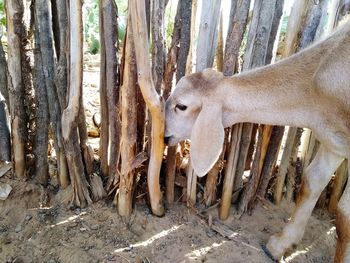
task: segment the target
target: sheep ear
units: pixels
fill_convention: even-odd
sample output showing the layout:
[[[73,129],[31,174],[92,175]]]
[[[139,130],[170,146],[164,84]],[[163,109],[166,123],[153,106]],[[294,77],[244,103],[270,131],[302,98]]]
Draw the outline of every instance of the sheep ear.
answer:
[[[213,166],[219,157],[222,150],[224,139],[224,128],[222,122],[222,112],[221,107],[215,106],[205,106],[201,110],[192,130],[191,137],[191,160],[193,168],[196,174],[200,177],[204,176]]]

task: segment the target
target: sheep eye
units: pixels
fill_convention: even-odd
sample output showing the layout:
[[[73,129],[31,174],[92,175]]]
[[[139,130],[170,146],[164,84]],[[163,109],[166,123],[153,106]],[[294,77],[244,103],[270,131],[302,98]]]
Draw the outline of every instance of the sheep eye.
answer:
[[[179,109],[181,111],[185,111],[187,108],[187,106],[181,104],[177,104],[175,107],[175,109]]]

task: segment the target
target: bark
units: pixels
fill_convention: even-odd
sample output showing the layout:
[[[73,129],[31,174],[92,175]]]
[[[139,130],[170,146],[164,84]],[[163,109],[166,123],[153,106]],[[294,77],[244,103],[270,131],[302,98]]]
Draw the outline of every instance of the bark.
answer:
[[[4,98],[6,103],[8,107],[9,105],[9,94],[7,80],[7,64],[2,42],[0,37],[0,92]]]
[[[291,153],[291,161],[287,170],[287,174],[286,193],[286,200],[289,202],[293,201],[294,193],[296,184],[297,170],[297,165],[299,164],[298,157],[298,150],[301,143],[301,137],[303,132],[303,128],[298,128],[296,132],[296,134],[293,145]]]
[[[216,50],[216,69],[221,72],[223,71],[223,18],[222,11],[220,15],[218,34],[218,40]]]
[[[36,44],[34,52],[35,69],[34,74],[34,84],[36,96],[37,113],[36,116],[36,127],[38,132],[36,133],[33,148],[33,152],[35,156],[35,160],[34,175],[35,180],[44,185],[48,183],[49,176],[48,163],[48,139],[49,117],[49,112],[47,94],[45,78],[44,70],[42,60],[42,56],[40,43],[40,39],[39,28],[38,29],[39,22],[36,20],[35,39]],[[41,7],[35,6],[39,9]],[[37,15],[37,9],[36,12]]]
[[[72,184],[73,194],[72,203],[77,206],[84,207],[92,202],[88,189],[88,184],[86,180],[82,156],[79,143],[78,124],[79,111],[81,106],[82,86],[83,53],[82,16],[82,0],[78,0],[76,1],[71,1],[69,8],[70,25],[69,29],[70,35],[70,60],[69,95],[66,108],[64,110],[62,116],[62,129],[70,178]]]
[[[186,64],[190,48],[191,32],[191,22],[192,4],[190,0],[180,0],[180,20],[181,24],[180,43],[179,41],[180,47],[179,54],[177,60],[176,82],[177,82],[185,75],[186,71]]]
[[[37,55],[42,57],[38,58],[39,66],[42,64],[42,69],[38,69],[39,80],[42,76],[46,90],[46,94],[48,101],[48,107],[50,119],[50,124],[54,134],[54,143],[57,156],[60,156],[64,152],[61,131],[61,124],[60,120],[61,116],[61,109],[58,97],[54,83],[54,79],[55,71],[54,67],[55,63],[54,58],[53,36],[51,18],[51,9],[48,2],[43,0],[39,0],[35,2],[35,18],[38,32],[37,39],[40,49]],[[43,69],[44,76],[39,72]],[[43,152],[47,156],[47,150]],[[47,107],[43,103],[42,107]]]
[[[250,143],[251,143],[252,134],[253,130],[253,125],[252,125],[248,123],[243,123],[242,126],[241,138],[241,142],[239,146],[239,153],[238,160],[236,168],[235,179],[234,181],[233,192],[232,202],[234,203],[239,200],[238,199],[243,188],[243,182],[242,178],[245,170],[246,161],[248,153]]]
[[[79,137],[80,146],[80,150],[82,154],[83,163],[84,165],[85,171],[88,175],[87,178],[90,179],[94,171],[93,165],[94,157],[92,148],[88,144],[88,136],[86,124],[86,120],[83,101],[83,96],[81,96],[80,99],[80,103],[78,117],[77,117]],[[97,201],[96,197],[93,201]],[[92,188],[92,185],[89,186]]]
[[[294,127],[290,127],[288,133],[280,164],[277,176],[276,187],[275,185],[274,196],[275,204],[280,205],[282,198],[283,192],[283,188],[285,181],[286,176],[288,167],[290,162],[291,155],[297,130],[298,129]]]
[[[104,35],[104,22],[103,16],[104,12],[103,5],[103,1],[99,1],[99,14],[100,22],[99,20],[100,36],[100,96],[100,112],[101,116],[100,137],[99,153],[100,157],[100,164],[101,172],[102,176],[108,176],[109,169],[108,164],[108,155],[109,133],[109,128],[108,107],[107,88],[106,84],[107,80],[106,69],[107,71],[106,62],[106,51]]]
[[[68,75],[67,63],[68,63],[69,42],[67,30],[68,26],[68,20],[67,5],[66,0],[58,0],[52,1],[53,19],[53,36],[55,40],[55,44],[57,61],[55,69],[55,78],[54,76],[55,91],[49,91],[53,94],[57,94],[59,105],[60,110],[58,119],[61,120],[62,112],[66,108],[67,104]],[[62,132],[58,128],[56,136],[57,143],[56,148],[61,148],[57,154],[58,168],[58,176],[60,185],[63,189],[69,185],[69,175],[66,157],[63,143]],[[57,125],[60,126],[59,122]]]
[[[109,137],[109,176],[117,177],[117,161],[119,150],[120,137],[119,137],[121,124],[118,117],[119,107],[119,94],[118,73],[117,69],[118,65],[118,59],[117,55],[118,49],[118,23],[117,19],[118,11],[115,1],[109,0],[103,2],[106,11],[103,17],[105,26],[104,27],[106,55],[106,80],[108,100]]]
[[[187,58],[186,67],[186,74],[191,74],[193,69],[192,59],[194,50],[195,43],[196,29],[196,20],[197,10],[198,0],[192,0],[192,4],[191,21],[191,27],[190,31],[191,31],[190,41],[189,45],[190,44],[189,54]]]
[[[236,16],[236,12],[237,6],[238,1],[236,0],[231,0],[230,12],[229,19],[227,34],[227,38],[228,40],[232,32],[234,25],[233,20],[234,22],[234,17]],[[240,6],[242,6],[242,3],[240,3]],[[249,7],[248,10],[249,12]],[[237,14],[239,13],[238,11]]]
[[[197,45],[196,68],[196,72],[201,71],[207,68],[212,67],[217,43],[217,30],[220,14],[221,4],[221,0],[215,1],[204,1],[202,4],[202,9],[198,36]]]
[[[7,123],[6,104],[0,93],[0,162],[5,161],[10,161],[11,159],[11,150],[10,133],[9,128]]]
[[[162,204],[162,195],[160,191],[159,178],[160,170],[163,156],[164,146],[164,127],[165,123],[164,118],[164,105],[157,92],[154,86],[149,62],[148,51],[149,46],[148,42],[147,33],[142,29],[146,28],[146,18],[144,2],[142,1],[130,1],[129,5],[131,12],[132,24],[134,35],[135,50],[138,69],[138,80],[142,94],[150,111],[152,119],[152,130],[151,135],[152,137],[151,152],[148,170],[148,185],[152,212],[157,215],[160,216],[164,214],[164,208]]]
[[[0,161],[11,161],[11,148],[10,133],[8,125],[7,111],[9,103],[9,99],[7,83],[7,64],[3,48],[1,38],[0,41]]]
[[[152,0],[151,9],[152,7],[151,16],[151,27],[152,35],[151,33],[152,41],[152,74],[155,87],[157,92],[160,93],[161,89],[161,85],[164,72],[166,59],[165,40],[165,33],[164,18],[166,3],[162,0]]]
[[[166,72],[171,73],[175,66],[175,58],[176,60],[176,83],[185,75],[187,58],[189,53],[190,46],[191,30],[191,11],[192,5],[191,1],[187,0],[181,0],[178,4],[177,14],[176,14],[174,26],[174,30],[171,48],[168,55],[169,60],[167,61]],[[168,147],[167,159],[166,172],[166,198],[168,203],[172,203],[174,200],[174,189],[176,166],[176,146],[172,147]],[[164,91],[167,91],[165,95],[169,94],[172,84],[171,85],[172,74],[168,74],[167,77],[167,85],[169,86],[164,86]]]
[[[261,174],[261,179],[259,189],[257,195],[261,197],[264,197],[266,193],[269,182],[271,180],[273,172],[277,159],[280,147],[284,132],[284,127],[280,126],[274,126],[272,132],[271,137],[265,159],[264,158],[264,163],[263,168]]]
[[[55,42],[56,48],[57,63],[55,75],[55,84],[60,105],[61,111],[63,111],[67,105],[66,99],[67,93],[68,84],[67,79],[67,55],[69,51],[67,30],[68,26],[68,20],[67,5],[66,0],[57,0],[51,2],[56,4],[53,6],[55,11],[54,14],[57,15],[57,25],[54,24],[54,29],[58,26],[58,30],[53,31],[55,40],[60,40]]]
[[[8,79],[10,115],[12,147],[12,155],[14,167],[14,174],[19,177],[26,177],[26,154],[25,149],[27,132],[26,131],[26,116],[24,106],[24,98],[25,88],[22,77],[22,50],[26,29],[23,23],[24,6],[22,1],[13,1],[7,0],[6,3],[7,30],[8,42]]]
[[[196,204],[196,196],[197,192],[196,188],[197,180],[197,175],[195,174],[193,169],[191,163],[190,163],[187,169],[187,206],[192,207]]]
[[[250,4],[250,0],[244,0],[237,5],[237,1],[232,0],[231,3],[230,19],[225,48],[223,71],[224,76],[231,76],[237,70],[239,51],[243,38],[244,33],[246,29],[248,15]],[[219,210],[219,215],[220,219],[224,220],[228,218],[231,206],[232,196],[235,191],[234,189],[240,188],[242,180],[237,177],[238,165],[238,158],[240,150],[240,146],[243,142],[241,137],[243,128],[243,124],[237,124],[232,127],[231,137],[232,136],[231,142],[229,148],[228,161],[226,167],[225,176],[223,184],[222,201]]]
[[[248,14],[251,0],[244,0],[238,4],[237,8],[233,5],[235,1],[233,0],[231,2],[231,13],[233,12],[233,8],[237,10],[229,27],[227,38],[225,46],[224,66],[223,71],[224,75],[229,76],[233,75],[233,74],[238,67],[238,63],[239,51],[243,38],[246,29]]]
[[[100,1],[100,28],[101,50],[100,96],[101,102],[101,125],[100,148],[101,171],[104,176],[118,177],[116,172],[117,164],[117,158],[119,151],[119,136],[120,124],[118,116],[118,102],[119,98],[118,75],[117,69],[118,65],[117,50],[118,32],[117,11],[117,7],[114,1],[108,0]],[[114,181],[118,181],[117,177]]]
[[[182,1],[181,0],[178,4],[177,8],[177,12],[175,17],[173,33],[172,34],[172,38],[169,50],[167,54],[167,58],[163,79],[163,96],[165,100],[168,98],[171,92],[172,86],[172,82],[173,78],[176,68],[176,64],[178,60],[179,53],[179,49],[181,34],[181,5]]]
[[[261,158],[262,152],[263,146],[262,148],[263,140],[263,126],[259,124],[258,131],[258,135],[256,149],[255,154],[252,165],[250,174],[249,181],[245,187],[240,201],[238,209],[238,213],[240,216],[244,213],[251,210],[259,180],[260,173],[259,170],[259,163]]]
[[[231,202],[232,198],[234,181],[235,177],[238,160],[239,152],[239,146],[241,142],[242,128],[242,124],[238,124],[233,127],[231,135],[231,140],[229,148],[229,154],[228,156],[223,185],[222,198],[221,204],[219,210],[219,219],[223,220],[227,219],[230,213]]]
[[[121,135],[121,169],[119,190],[118,197],[118,211],[121,216],[128,217],[132,214],[132,204],[134,188],[134,180],[135,172],[131,165],[136,155],[136,141],[137,137],[136,130],[137,126],[136,97],[137,68],[135,56],[135,51],[133,29],[131,25],[131,17],[129,13],[128,24],[128,28],[126,36],[125,51],[125,63],[123,71],[123,81],[121,87],[121,116],[122,120]]]

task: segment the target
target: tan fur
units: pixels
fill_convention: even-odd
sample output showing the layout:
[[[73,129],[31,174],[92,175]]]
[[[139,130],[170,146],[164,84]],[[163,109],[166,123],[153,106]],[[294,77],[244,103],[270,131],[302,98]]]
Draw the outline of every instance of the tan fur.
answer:
[[[314,160],[306,170],[304,177],[304,185],[298,199],[297,206],[291,220],[280,235],[273,236],[268,243],[267,247],[276,258],[280,258],[289,247],[301,239],[308,219],[315,204],[322,190],[327,184],[336,169],[344,159],[350,157],[350,22],[324,40],[294,55],[275,64],[259,68],[231,77],[224,77],[222,74],[209,69],[199,73],[192,74],[181,79],[166,103],[166,128],[165,135],[168,141],[172,145],[182,140],[191,138],[193,142],[191,155],[197,157],[192,160],[195,172],[200,176],[204,176],[211,168],[218,155],[218,151],[221,147],[223,132],[219,130],[239,122],[248,122],[275,125],[284,125],[310,128],[321,143],[321,147]],[[342,198],[342,208],[347,210],[343,217],[342,222],[350,222],[350,212],[349,205],[343,206],[350,203],[350,189],[348,194]],[[346,250],[346,255],[350,255],[350,242],[348,238],[340,238],[337,246]],[[342,231],[348,232],[347,228],[341,227],[338,234],[342,237]],[[179,110],[178,104],[187,106],[186,110]],[[216,109],[211,112],[208,108]],[[337,258],[341,258],[338,252]],[[211,120],[206,123],[205,119]]]

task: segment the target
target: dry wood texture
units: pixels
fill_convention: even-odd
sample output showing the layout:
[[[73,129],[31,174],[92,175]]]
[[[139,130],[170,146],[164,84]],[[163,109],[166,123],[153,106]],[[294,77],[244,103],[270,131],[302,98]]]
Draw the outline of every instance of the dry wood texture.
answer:
[[[250,0],[245,0],[240,3],[240,5],[237,5],[237,1],[231,1],[231,5],[229,26],[225,48],[223,71],[224,76],[231,76],[235,72],[237,72],[238,59],[239,55],[239,49],[241,45],[246,27],[247,23],[248,15],[250,4]],[[230,211],[232,195],[234,191],[234,181],[238,182],[236,175],[237,173],[237,168],[239,152],[241,143],[241,139],[243,124],[237,124],[232,127],[231,137],[231,141],[228,147],[229,154],[228,154],[223,187],[222,199],[219,213],[220,219],[227,219]]]
[[[11,161],[11,149],[10,132],[7,121],[7,111],[9,103],[8,89],[7,82],[7,64],[1,38],[0,39],[0,161]]]
[[[146,20],[145,3],[142,1],[129,1],[129,7],[131,11],[131,22],[134,35],[135,50],[138,69],[138,79],[142,94],[150,111],[152,120],[152,138],[151,153],[148,170],[148,185],[152,212],[156,215],[160,216],[164,214],[164,208],[162,202],[162,195],[160,191],[159,178],[164,146],[164,104],[156,90],[153,81],[149,62],[148,49],[149,47],[147,33],[144,29],[146,26]]]
[[[21,60],[23,51],[22,46],[24,41],[26,29],[23,21],[24,7],[22,1],[18,0],[14,1],[6,0],[7,33],[10,37],[8,39],[8,71],[9,105],[11,122],[10,120],[11,130],[11,138],[13,147],[12,150],[12,155],[14,166],[14,172],[17,177],[26,177],[26,154],[25,149],[27,129],[26,128],[26,117],[24,107],[24,86],[22,78],[22,67]]]
[[[133,32],[131,24],[131,18],[129,14],[128,23],[128,27],[125,44],[125,56],[124,60],[125,62],[123,70],[123,81],[121,87],[121,116],[122,120],[121,135],[121,169],[119,190],[118,197],[118,211],[121,216],[130,216],[132,211],[132,205],[134,186],[134,181],[135,171],[131,166],[136,154],[136,143],[137,135],[136,130],[137,126],[136,97],[137,68],[136,64]]]
[[[82,24],[82,2],[78,0],[76,1],[71,1],[69,7],[70,29],[70,38],[69,45],[70,49],[69,64],[70,73],[69,78],[69,98],[67,102],[67,106],[64,110],[62,116],[62,131],[66,154],[69,173],[73,191],[72,204],[82,207],[89,205],[92,201],[88,189],[88,183],[85,176],[83,160],[79,144],[78,123],[79,113],[81,105],[83,68],[83,54],[82,49],[83,45]]]
[[[118,114],[119,112],[119,107],[118,103],[119,99],[118,74],[117,68],[118,66],[117,50],[118,42],[117,38],[118,34],[117,7],[114,1],[108,0],[100,1],[100,28],[101,50],[100,92],[101,108],[101,124],[100,147],[101,170],[103,175],[108,175],[118,182],[117,163],[117,159],[119,152],[119,144],[120,122]]]
[[[189,53],[191,33],[191,19],[192,3],[188,0],[181,0],[178,4],[177,13],[175,18],[173,36],[171,46],[168,54],[168,58],[165,72],[168,73],[164,77],[163,83],[168,86],[164,86],[164,98],[167,99],[172,85],[172,80],[176,62],[176,83],[185,75],[187,58]],[[174,200],[174,190],[176,166],[176,146],[172,147],[168,147],[166,170],[166,199],[168,203],[172,203]]]

